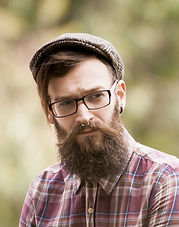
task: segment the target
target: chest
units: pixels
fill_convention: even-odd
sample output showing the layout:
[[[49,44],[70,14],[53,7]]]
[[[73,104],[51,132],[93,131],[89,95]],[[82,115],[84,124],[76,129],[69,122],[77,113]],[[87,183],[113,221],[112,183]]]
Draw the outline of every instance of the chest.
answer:
[[[41,199],[42,203],[37,206],[36,211],[36,220],[37,226],[46,227],[56,227],[58,226],[65,227],[69,226],[74,227],[102,227],[135,226],[142,226],[147,216],[148,199],[148,195],[142,187],[137,187],[131,191],[131,189],[125,185],[121,185],[117,187],[108,195],[99,184],[95,183],[96,184],[86,184],[82,186],[74,193],[73,187],[68,185],[61,191],[57,189],[49,188],[48,192],[41,195]]]

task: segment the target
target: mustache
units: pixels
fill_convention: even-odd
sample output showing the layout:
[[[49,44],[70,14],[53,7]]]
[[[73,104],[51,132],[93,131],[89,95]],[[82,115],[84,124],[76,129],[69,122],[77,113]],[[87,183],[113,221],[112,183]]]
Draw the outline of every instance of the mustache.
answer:
[[[106,124],[106,123],[98,121],[99,122],[90,121],[89,124],[85,124],[83,127],[81,124],[77,124],[72,130],[67,133],[65,137],[60,139],[59,144],[60,145],[64,144],[66,142],[70,139],[71,141],[75,139],[77,135],[78,135],[84,132],[82,131],[91,130],[97,130],[102,133],[103,133],[104,137],[105,135],[107,136],[118,137],[121,133],[121,137],[122,135],[123,130],[121,130],[122,128],[119,130],[119,128],[111,127]]]

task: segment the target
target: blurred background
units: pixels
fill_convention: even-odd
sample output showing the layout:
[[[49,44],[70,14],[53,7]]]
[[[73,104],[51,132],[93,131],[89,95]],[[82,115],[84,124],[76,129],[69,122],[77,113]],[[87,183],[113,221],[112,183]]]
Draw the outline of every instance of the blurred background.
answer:
[[[179,59],[178,55],[179,51],[179,4],[178,0],[152,0],[148,1],[138,0],[74,0],[0,0],[0,101],[1,105],[0,124],[0,205],[0,226],[5,227],[18,226],[18,221],[25,195],[31,182],[40,171],[57,160],[56,142],[53,129],[49,126],[41,109],[40,102],[34,81],[28,67],[29,61],[34,51],[46,42],[65,32],[88,32],[104,38],[112,42],[120,53],[125,65],[125,81],[127,85],[127,106],[122,117],[127,128],[137,141],[168,153],[179,157]]]

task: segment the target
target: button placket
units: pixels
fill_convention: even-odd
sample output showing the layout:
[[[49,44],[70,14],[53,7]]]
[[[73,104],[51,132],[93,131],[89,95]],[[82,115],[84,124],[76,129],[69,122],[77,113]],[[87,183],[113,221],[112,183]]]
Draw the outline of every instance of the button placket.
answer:
[[[96,183],[91,183],[87,182],[86,185],[86,215],[87,227],[92,227],[94,224],[94,211],[95,197],[96,187]]]

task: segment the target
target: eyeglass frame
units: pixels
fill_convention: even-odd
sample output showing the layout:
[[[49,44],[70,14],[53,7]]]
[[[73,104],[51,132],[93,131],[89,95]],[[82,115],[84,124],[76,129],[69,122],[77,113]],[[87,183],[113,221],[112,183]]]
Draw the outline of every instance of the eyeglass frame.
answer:
[[[119,81],[120,80],[116,80],[112,85],[110,89],[106,89],[90,93],[80,98],[76,99],[72,99],[60,100],[50,103],[49,104],[49,109],[56,118],[62,118],[70,116],[75,114],[76,112],[77,114],[78,108],[78,103],[79,101],[83,101],[83,103],[87,108],[89,110],[95,110],[103,108],[109,105],[110,105],[111,101],[111,96],[112,92],[116,87],[116,86]],[[95,108],[89,108],[84,99],[88,96],[94,94],[98,92],[102,92],[104,91],[108,92],[109,101],[108,104],[105,105],[101,107]],[[76,109],[75,112],[74,112],[70,114],[61,116],[57,116],[54,112],[52,106],[62,101],[67,101],[65,100],[71,101],[69,100],[75,101],[76,105]]]

